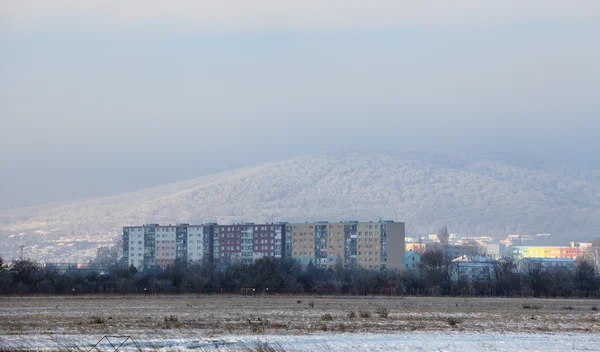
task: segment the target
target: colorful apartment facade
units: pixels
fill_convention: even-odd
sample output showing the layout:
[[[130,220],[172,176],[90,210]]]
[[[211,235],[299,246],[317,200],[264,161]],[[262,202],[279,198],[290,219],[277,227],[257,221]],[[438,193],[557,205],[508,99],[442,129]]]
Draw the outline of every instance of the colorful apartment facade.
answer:
[[[201,260],[208,258],[212,259],[213,252],[212,241],[214,230],[214,224],[195,225],[181,224],[162,226],[158,224],[148,224],[141,226],[128,226],[123,228],[123,259],[130,265],[140,268],[156,266],[165,267],[174,264],[176,260],[192,261]]]
[[[243,223],[242,224],[226,225],[220,225],[214,226],[213,249],[213,257],[219,264],[227,264],[238,263],[249,264],[258,259],[265,257],[280,259],[285,258],[285,234],[286,226],[284,223],[272,224],[265,224]]]
[[[305,266],[311,264],[323,268],[333,267],[338,264],[347,267],[357,266],[372,270],[403,269],[402,260],[405,250],[404,238],[405,223],[389,221],[370,222],[346,221],[338,223],[321,222],[305,223],[280,223],[262,224],[246,223],[227,225],[220,225],[212,223],[199,225],[181,224],[162,226],[158,224],[148,224],[141,226],[127,226],[123,228],[123,256],[125,261],[139,269],[156,266],[165,267],[172,265],[177,261],[198,261],[209,260],[217,264],[227,265],[235,263],[249,264],[258,259],[266,257],[278,259],[292,258]]]
[[[340,265],[347,267],[352,267],[356,266],[372,270],[403,269],[402,260],[405,250],[405,224],[401,222],[388,221],[370,222],[346,221],[335,223],[321,222],[287,224],[287,230],[291,257],[295,259],[302,265],[307,265],[311,263],[317,267],[328,268]]]
[[[574,242],[569,246],[513,246],[511,250],[512,257],[516,260],[520,260],[526,258],[569,258],[575,260],[580,257],[585,253],[587,247],[586,244],[574,243]]]

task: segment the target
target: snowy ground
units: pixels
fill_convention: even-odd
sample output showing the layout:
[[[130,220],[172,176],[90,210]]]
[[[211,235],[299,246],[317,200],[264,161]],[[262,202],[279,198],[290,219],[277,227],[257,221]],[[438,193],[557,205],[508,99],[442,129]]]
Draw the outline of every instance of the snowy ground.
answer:
[[[600,350],[600,300],[563,300],[450,298],[292,297],[191,296],[127,297],[68,297],[0,298],[0,347],[58,348],[79,346],[85,351],[105,335],[130,335],[145,349],[177,350],[186,349],[234,351],[253,346],[259,341],[280,347],[286,351],[431,351],[589,351]],[[379,314],[387,309],[387,318]]]
[[[428,333],[424,332],[379,334],[375,333],[320,333],[301,335],[225,335],[217,337],[208,337],[199,332],[194,338],[188,335],[183,338],[171,333],[160,336],[138,336],[136,340],[142,350],[158,351],[183,350],[189,349],[203,351],[243,351],[266,342],[271,346],[286,351],[358,351],[506,351],[529,351],[559,352],[566,351],[600,351],[600,335],[580,333],[509,333],[439,332]],[[19,336],[3,336],[0,340],[0,347],[29,347],[55,349],[78,346],[80,350],[89,350],[102,336],[90,336],[72,335],[62,336],[63,340],[56,337],[39,335]],[[125,351],[134,350],[134,344],[128,341],[122,346]],[[108,351],[110,346],[106,343],[101,343],[99,350]],[[120,339],[112,338],[113,343]]]

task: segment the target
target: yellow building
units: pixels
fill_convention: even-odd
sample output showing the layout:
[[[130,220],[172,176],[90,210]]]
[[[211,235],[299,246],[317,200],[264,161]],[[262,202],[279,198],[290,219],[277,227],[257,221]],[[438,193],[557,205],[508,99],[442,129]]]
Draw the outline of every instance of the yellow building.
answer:
[[[511,251],[513,259],[518,260],[526,258],[570,258],[574,260],[583,255],[586,247],[576,246],[573,243],[571,247],[561,246],[513,246]]]
[[[406,243],[405,248],[406,252],[411,251],[419,253],[423,253],[426,249],[426,244],[424,243]]]
[[[389,269],[403,269],[402,260],[405,250],[405,223],[391,221],[369,222],[346,221],[338,223],[319,222],[288,224],[287,231],[291,257],[303,265],[311,263],[317,267],[326,268],[342,265],[346,267],[359,266],[368,269],[376,270]]]

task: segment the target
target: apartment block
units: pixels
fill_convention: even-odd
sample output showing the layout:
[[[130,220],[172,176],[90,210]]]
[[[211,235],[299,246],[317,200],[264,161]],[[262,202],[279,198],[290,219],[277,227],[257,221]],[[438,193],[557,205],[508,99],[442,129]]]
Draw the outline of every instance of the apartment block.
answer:
[[[510,253],[515,260],[520,260],[526,258],[569,258],[574,260],[583,255],[586,249],[585,245],[580,247],[578,243],[574,243],[570,246],[513,246]]]
[[[290,224],[286,223],[275,223],[265,224],[243,223],[228,225],[221,225],[210,223],[198,225],[182,224],[162,226],[158,224],[148,224],[141,226],[127,226],[123,228],[123,257],[128,264],[140,269],[158,266],[164,268],[178,261],[199,261],[208,260],[219,265],[228,265],[238,263],[249,264],[258,259],[267,257],[276,259],[293,258],[305,267],[311,263],[317,267],[330,268],[338,264],[348,267],[357,266],[372,270],[403,269],[402,259],[405,251],[405,225],[401,222],[386,221],[372,222],[347,221],[338,223],[320,222]]]
[[[368,269],[380,270],[391,269],[403,269],[402,260],[405,250],[405,223],[389,221],[371,222],[345,221],[338,223],[331,223],[323,221],[309,223],[293,223],[287,225],[287,230],[291,252],[291,257],[297,260],[300,264],[305,265],[311,263],[317,267],[328,268],[340,265],[347,267],[359,266]]]
[[[248,223],[229,225],[219,225],[214,222],[200,225],[181,224],[162,226],[158,224],[148,224],[141,226],[128,226],[123,228],[123,256],[128,265],[134,265],[137,269],[159,266],[163,268],[174,264],[177,260],[184,261],[199,261],[208,260],[213,261],[217,264],[250,263],[254,260],[264,257],[281,258],[285,257],[285,224],[259,224]]]
[[[213,224],[201,225],[182,224],[163,226],[156,224],[148,224],[141,226],[128,226],[123,228],[123,256],[128,265],[133,265],[138,269],[155,266],[165,267],[174,264],[176,260],[197,260],[212,259],[212,240],[214,228]]]
[[[285,243],[286,223],[267,224],[241,223],[243,224],[225,225],[219,225],[215,226],[213,242],[214,248],[214,258],[217,263],[222,264],[227,264],[238,263],[249,264],[258,259],[265,257],[280,259],[285,258]]]
[[[559,269],[563,269],[574,270],[576,267],[576,263],[574,259],[568,258],[525,258],[519,261],[518,266],[518,270],[521,272],[526,272],[532,268],[537,268],[546,270]]]

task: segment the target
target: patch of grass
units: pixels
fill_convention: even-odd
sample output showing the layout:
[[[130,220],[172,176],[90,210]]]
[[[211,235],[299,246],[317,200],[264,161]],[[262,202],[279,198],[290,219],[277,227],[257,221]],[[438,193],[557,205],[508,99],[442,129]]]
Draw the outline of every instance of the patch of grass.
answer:
[[[535,304],[524,304],[526,303],[522,304],[522,308],[525,309],[541,309],[541,305]]]
[[[104,324],[106,323],[106,319],[103,317],[99,315],[93,315],[90,319],[90,324]]]
[[[164,322],[168,322],[175,323],[179,321],[178,317],[174,315],[169,315],[171,316],[166,316],[165,315]]]
[[[380,308],[377,308],[376,313],[379,317],[383,319],[387,319],[388,317],[389,312],[388,312],[387,308],[382,307],[378,307]]]
[[[368,311],[359,311],[359,316],[362,318],[371,318],[371,313]]]
[[[269,325],[269,321],[260,317],[255,317],[251,316],[251,317],[246,319],[247,322],[250,329],[252,333],[264,333],[266,327]]]
[[[332,321],[334,320],[333,316],[329,313],[326,313],[321,316],[321,320],[328,321]]]
[[[355,311],[351,311],[347,314],[347,318],[349,319],[353,319],[357,317],[355,316],[357,316]]]
[[[337,331],[344,332],[351,331],[354,329],[350,326],[345,324],[340,322],[340,323],[337,324],[336,329]]]
[[[462,322],[458,319],[453,317],[449,317],[447,320],[448,325],[451,325],[449,326],[454,327],[460,323]]]

